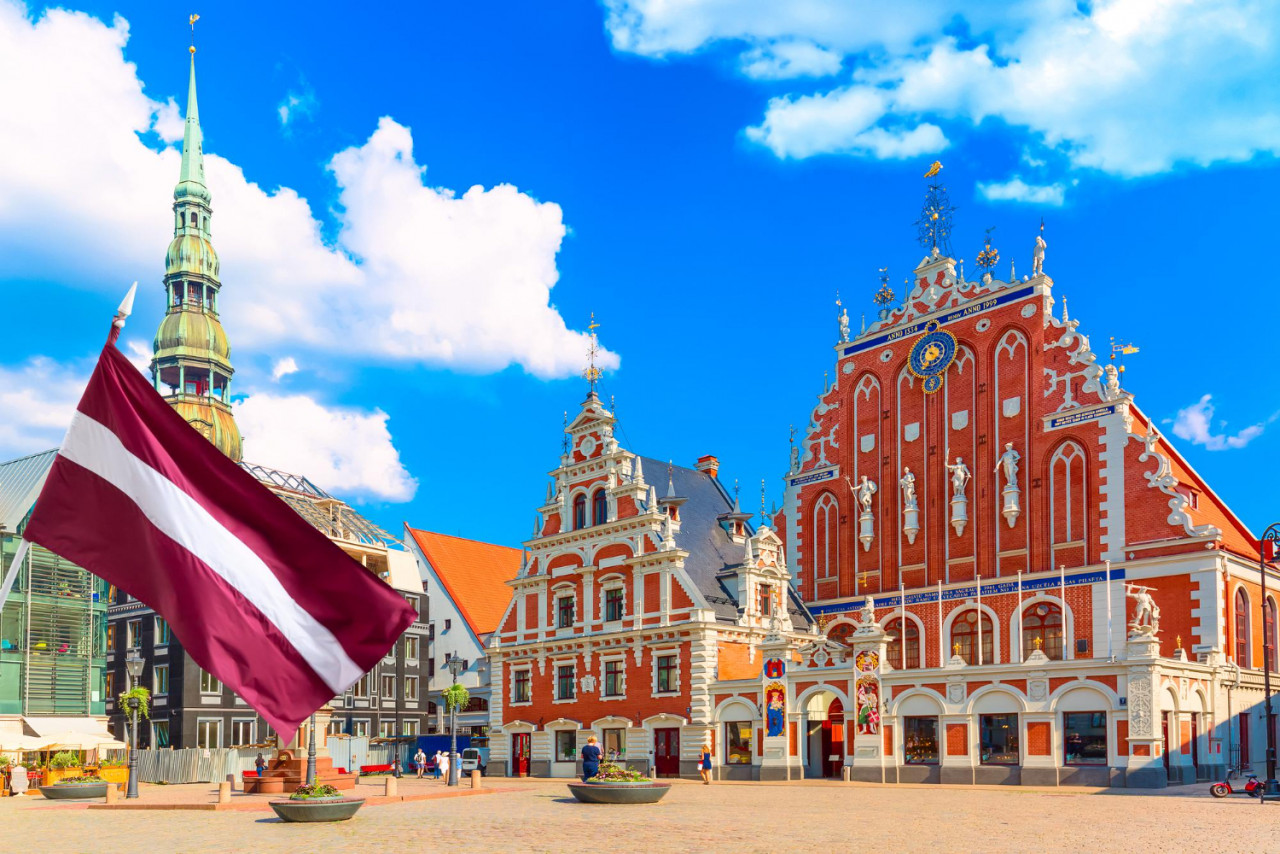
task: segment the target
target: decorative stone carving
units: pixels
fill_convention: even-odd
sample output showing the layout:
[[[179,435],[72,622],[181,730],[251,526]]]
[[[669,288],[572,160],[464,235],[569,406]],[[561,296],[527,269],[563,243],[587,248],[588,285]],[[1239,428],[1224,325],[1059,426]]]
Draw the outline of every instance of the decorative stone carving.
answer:
[[[1152,709],[1152,683],[1150,677],[1144,675],[1135,677],[1131,676],[1128,682],[1128,704],[1130,737],[1149,737],[1154,735]]]
[[[947,695],[948,701],[954,704],[958,704],[963,702],[965,698],[965,683],[961,682],[950,682],[948,685]]]
[[[899,483],[902,492],[903,508],[903,531],[907,538],[909,543],[913,544],[919,530],[917,497],[915,491],[915,476],[908,467],[904,467],[902,476]]]
[[[1153,636],[1158,634],[1160,610],[1150,593],[1153,588],[1127,584],[1126,589],[1127,596],[1135,600],[1135,610],[1133,619],[1129,624],[1131,631],[1130,638],[1140,638],[1146,636]]]
[[[859,515],[859,530],[858,539],[862,544],[865,551],[869,551],[870,545],[874,537],[874,517],[871,507],[872,498],[877,491],[877,485],[863,474],[857,487],[850,483],[850,487],[859,501],[861,508]]]
[[[850,339],[850,333],[848,313],[847,309],[843,309],[839,319],[840,343],[847,343]]]
[[[967,498],[964,491],[971,477],[970,469],[963,462],[961,457],[957,456],[955,464],[946,466],[951,482],[953,493],[950,503],[951,511],[951,524],[954,528],[957,536],[962,535],[968,520],[967,513]]]
[[[1020,491],[1017,478],[1020,455],[1013,447],[1013,443],[1006,443],[1004,452],[999,457],[995,471],[1003,469],[1005,484],[1001,492],[1003,501],[1002,513],[1006,519],[1010,528],[1014,527],[1016,521],[1021,512],[1020,505]]]
[[[1030,680],[1028,684],[1028,696],[1031,701],[1042,701],[1046,699],[1048,691],[1048,683],[1044,680]]]
[[[1105,401],[1113,401],[1119,398],[1121,391],[1118,376],[1118,372],[1114,365],[1108,364],[1104,367],[1104,380],[1102,396]]]

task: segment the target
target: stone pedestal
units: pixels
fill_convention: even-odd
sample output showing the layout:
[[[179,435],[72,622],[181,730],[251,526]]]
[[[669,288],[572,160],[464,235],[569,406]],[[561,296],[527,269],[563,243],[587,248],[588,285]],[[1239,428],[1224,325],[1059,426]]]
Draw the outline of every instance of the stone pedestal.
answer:
[[[1017,519],[1021,512],[1020,505],[1020,490],[1015,484],[1008,484],[1003,488],[1002,493],[1003,504],[1001,512],[1005,518],[1010,528],[1014,527]]]
[[[957,536],[962,535],[966,526],[968,521],[967,508],[967,500],[965,496],[961,495],[957,495],[952,498],[950,502],[951,512],[951,524],[954,528]]]
[[[861,543],[865,551],[869,551],[871,543],[874,538],[874,519],[873,514],[869,511],[862,511],[859,516],[859,533],[858,538]]]
[[[1159,640],[1151,631],[1135,630],[1127,640],[1127,658],[1130,663],[1127,685],[1127,704],[1129,719],[1127,786],[1142,788],[1163,788],[1168,786],[1168,776],[1164,766],[1162,732],[1157,724],[1159,673]]]
[[[907,506],[904,511],[904,520],[903,531],[907,538],[909,544],[914,544],[917,535],[919,530],[918,515],[918,509],[914,506]]]

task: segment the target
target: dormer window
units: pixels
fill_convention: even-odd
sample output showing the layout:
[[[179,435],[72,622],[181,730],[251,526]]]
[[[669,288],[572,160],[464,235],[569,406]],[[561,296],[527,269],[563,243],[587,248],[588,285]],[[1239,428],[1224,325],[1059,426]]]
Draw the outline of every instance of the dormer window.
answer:
[[[602,487],[594,493],[592,500],[592,511],[593,525],[600,525],[605,524],[608,520],[608,509],[606,491]]]
[[[581,529],[587,527],[586,518],[586,498],[585,494],[580,494],[574,498],[573,507],[573,526],[575,530]]]
[[[773,588],[768,585],[761,585],[759,589],[759,602],[761,615],[767,616],[773,614]]]

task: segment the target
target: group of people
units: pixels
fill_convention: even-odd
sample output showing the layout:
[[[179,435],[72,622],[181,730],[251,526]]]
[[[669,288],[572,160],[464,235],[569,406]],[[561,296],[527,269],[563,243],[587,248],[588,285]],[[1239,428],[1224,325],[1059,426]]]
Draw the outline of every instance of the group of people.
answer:
[[[595,735],[590,735],[581,752],[583,767],[583,781],[586,782],[598,774],[603,754],[603,751]],[[712,746],[709,739],[702,744],[699,752],[698,767],[700,777],[705,785],[709,785],[711,781],[712,761]]]
[[[432,768],[428,769],[428,757],[420,747],[413,757],[417,778],[422,779],[426,771],[431,770],[434,779],[439,780],[448,776],[450,758],[448,753],[438,750],[430,760]]]

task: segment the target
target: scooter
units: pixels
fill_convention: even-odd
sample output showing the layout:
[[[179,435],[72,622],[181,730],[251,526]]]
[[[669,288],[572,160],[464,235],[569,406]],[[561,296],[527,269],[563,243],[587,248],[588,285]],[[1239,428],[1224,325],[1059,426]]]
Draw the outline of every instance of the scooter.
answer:
[[[1212,784],[1209,792],[1216,798],[1223,798],[1233,794],[1246,794],[1252,797],[1260,797],[1263,785],[1256,774],[1249,774],[1242,790],[1233,788],[1229,780]]]

